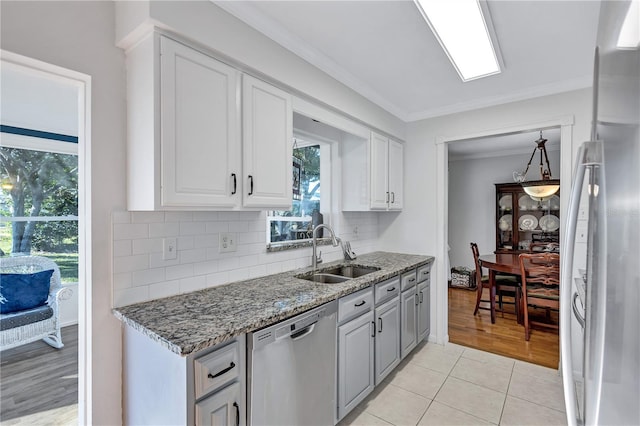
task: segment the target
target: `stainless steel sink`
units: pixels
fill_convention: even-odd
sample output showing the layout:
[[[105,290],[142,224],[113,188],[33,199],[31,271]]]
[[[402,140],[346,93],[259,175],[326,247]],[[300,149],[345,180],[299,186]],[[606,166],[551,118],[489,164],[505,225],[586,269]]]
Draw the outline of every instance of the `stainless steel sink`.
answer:
[[[343,282],[351,278],[346,277],[329,274],[321,273],[317,273],[310,275],[304,276],[300,276],[300,278],[318,283],[330,284],[339,283]]]
[[[367,267],[355,265],[348,265],[344,266],[339,266],[334,268],[321,270],[320,272],[324,274],[328,274],[351,278],[355,278],[363,276],[376,271],[380,270],[380,268],[372,267]]]
[[[331,284],[344,282],[350,279],[360,277],[379,270],[381,268],[370,267],[366,267],[355,265],[345,265],[321,270],[315,273],[309,273],[302,275],[298,275],[297,278],[303,279],[319,283]]]

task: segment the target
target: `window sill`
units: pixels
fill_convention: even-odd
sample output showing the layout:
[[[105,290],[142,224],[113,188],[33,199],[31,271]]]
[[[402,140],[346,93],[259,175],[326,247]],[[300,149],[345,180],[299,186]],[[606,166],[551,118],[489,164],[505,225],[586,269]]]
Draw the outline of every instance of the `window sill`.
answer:
[[[306,239],[304,240],[293,240],[278,242],[268,243],[266,249],[267,253],[284,251],[297,249],[300,248],[312,247],[312,239]],[[329,238],[317,238],[317,246],[331,245],[333,239]]]

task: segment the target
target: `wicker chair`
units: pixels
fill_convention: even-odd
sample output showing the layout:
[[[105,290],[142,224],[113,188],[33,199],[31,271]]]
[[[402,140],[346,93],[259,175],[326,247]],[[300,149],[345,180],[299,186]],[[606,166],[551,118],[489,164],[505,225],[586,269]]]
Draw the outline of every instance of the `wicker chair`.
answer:
[[[55,348],[63,348],[63,343],[61,337],[59,317],[59,301],[71,298],[72,290],[61,285],[60,271],[56,263],[47,258],[35,256],[0,257],[0,272],[5,273],[23,274],[34,273],[47,270],[54,270],[50,282],[49,296],[45,304],[39,307],[6,314],[0,314],[0,350],[12,348],[36,341],[41,339],[48,344]]]

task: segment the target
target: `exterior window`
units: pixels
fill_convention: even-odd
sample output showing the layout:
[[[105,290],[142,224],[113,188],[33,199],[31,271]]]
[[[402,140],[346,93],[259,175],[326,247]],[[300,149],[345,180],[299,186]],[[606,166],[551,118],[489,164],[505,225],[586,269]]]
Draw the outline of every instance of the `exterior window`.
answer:
[[[78,168],[77,143],[46,141],[45,145],[60,144],[65,147],[58,151],[25,149],[14,147],[0,147],[0,255],[12,255],[33,254],[50,258],[59,265],[63,283],[78,282]]]
[[[291,210],[283,211],[269,211],[267,218],[269,234],[268,242],[273,243],[289,241],[309,240],[311,236],[314,211],[316,215],[321,211],[321,179],[320,175],[321,153],[321,145],[315,144],[293,149],[294,156],[292,169],[293,175],[293,201]]]

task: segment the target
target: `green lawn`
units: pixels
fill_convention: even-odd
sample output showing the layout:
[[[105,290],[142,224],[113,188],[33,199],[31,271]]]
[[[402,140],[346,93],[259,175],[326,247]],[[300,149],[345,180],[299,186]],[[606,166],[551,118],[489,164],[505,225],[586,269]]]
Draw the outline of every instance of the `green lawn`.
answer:
[[[34,253],[31,254],[42,256],[53,260],[58,266],[60,270],[62,282],[67,283],[78,282],[78,253]]]

